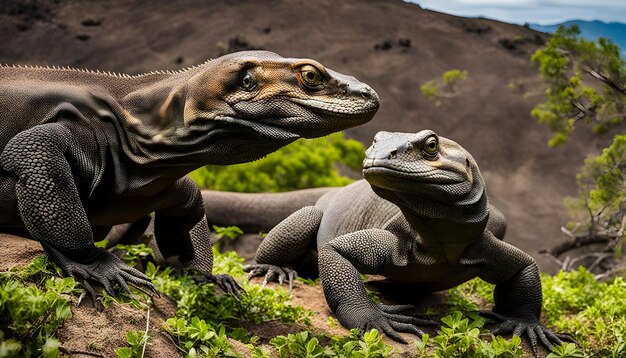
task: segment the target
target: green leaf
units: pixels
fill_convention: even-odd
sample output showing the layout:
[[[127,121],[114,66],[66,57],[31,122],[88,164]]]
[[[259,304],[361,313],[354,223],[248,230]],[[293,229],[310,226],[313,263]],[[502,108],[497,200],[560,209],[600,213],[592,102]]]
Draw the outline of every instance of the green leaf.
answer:
[[[123,347],[125,348],[119,348],[115,350],[115,352],[119,358],[133,358],[133,353],[132,349],[128,347]]]

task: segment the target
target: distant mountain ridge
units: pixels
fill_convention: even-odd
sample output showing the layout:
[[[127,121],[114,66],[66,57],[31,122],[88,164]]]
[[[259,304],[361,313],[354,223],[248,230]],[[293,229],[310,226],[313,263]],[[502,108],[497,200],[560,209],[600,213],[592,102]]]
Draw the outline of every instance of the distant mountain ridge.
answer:
[[[626,23],[612,22],[607,23],[602,21],[571,20],[559,24],[549,25],[530,24],[531,28],[538,31],[551,33],[556,31],[560,25],[570,26],[576,25],[580,28],[582,37],[591,40],[596,40],[601,37],[609,39],[616,43],[621,49],[623,54],[626,55]]]

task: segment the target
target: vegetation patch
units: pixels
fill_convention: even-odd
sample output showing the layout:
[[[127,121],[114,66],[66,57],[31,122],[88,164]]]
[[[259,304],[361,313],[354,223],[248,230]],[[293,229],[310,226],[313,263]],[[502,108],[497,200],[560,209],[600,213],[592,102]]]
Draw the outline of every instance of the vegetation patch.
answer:
[[[161,269],[149,260],[146,266],[146,273],[161,292],[171,297],[177,304],[176,314],[163,323],[161,330],[168,335],[181,353],[188,356],[213,356],[238,357],[244,354],[232,344],[237,340],[248,347],[246,354],[255,357],[269,357],[272,353],[282,357],[389,357],[401,352],[386,343],[375,329],[361,335],[355,330],[344,336],[314,335],[307,327],[314,312],[291,304],[289,293],[280,287],[265,288],[248,283],[243,272],[243,259],[233,252],[221,253],[215,250],[215,272],[232,274],[248,293],[238,298],[216,292],[214,285],[195,282],[191,274],[178,275],[170,268]],[[626,355],[626,282],[620,276],[609,282],[598,282],[591,273],[582,268],[573,272],[562,272],[554,276],[542,274],[544,299],[542,321],[554,331],[572,334],[581,346],[570,344],[554,347],[549,357],[618,357]],[[72,278],[60,278],[60,270],[41,255],[26,267],[0,273],[0,319],[3,329],[0,335],[0,357],[38,356],[57,357],[64,353],[63,345],[54,336],[65,319],[71,317],[69,296],[81,293]],[[441,317],[436,333],[413,339],[410,348],[425,357],[515,357],[524,355],[520,337],[495,337],[489,331],[496,326],[478,314],[477,310],[490,308],[494,286],[479,279],[475,279],[448,291],[448,311],[428,313]],[[256,337],[248,337],[248,332],[240,328],[243,321],[258,324],[274,320],[296,325],[293,333],[279,335],[264,344]],[[151,340],[146,331],[132,330],[126,333],[127,345],[115,350],[120,358],[141,357]],[[100,298],[103,303],[111,302],[126,303],[140,309],[150,311],[152,303],[148,296],[136,290],[132,297],[122,294]],[[140,246],[124,252],[137,258]],[[326,322],[329,327],[338,326],[336,320],[330,319]]]
[[[355,140],[345,139],[343,133],[336,133],[322,138],[306,140],[301,139],[255,162],[236,165],[222,166],[206,166],[191,173],[190,177],[196,181],[200,187],[215,190],[245,192],[275,192],[327,186],[341,186],[349,184],[353,180],[340,173],[339,167],[344,166],[352,170],[360,172],[365,150],[364,145]]]
[[[60,278],[56,267],[48,265],[47,256],[38,256],[25,268],[15,268],[10,271],[0,273],[0,357],[27,357],[31,356],[56,357],[60,355],[59,342],[55,337],[56,332],[66,319],[71,317],[70,302],[67,298],[68,294],[77,293],[76,284],[72,278]]]

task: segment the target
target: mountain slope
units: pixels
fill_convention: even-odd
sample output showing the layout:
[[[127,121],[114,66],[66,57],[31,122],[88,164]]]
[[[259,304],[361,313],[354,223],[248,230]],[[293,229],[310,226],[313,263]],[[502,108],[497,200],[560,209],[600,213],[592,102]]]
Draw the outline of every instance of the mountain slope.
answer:
[[[236,1],[170,1],[50,2],[31,0],[10,0],[0,11],[0,63],[75,66],[132,74],[157,69],[176,69],[199,63],[228,51],[251,48],[261,48],[277,52],[284,56],[311,57],[340,72],[351,74],[372,86],[381,97],[382,104],[378,115],[370,124],[347,131],[348,135],[369,144],[377,131],[417,131],[428,128],[459,142],[475,156],[486,179],[491,199],[507,216],[509,223],[507,240],[534,255],[544,270],[555,269],[538,251],[564,240],[558,228],[566,221],[566,212],[561,203],[564,196],[576,194],[575,175],[587,154],[596,152],[609,140],[578,130],[567,146],[555,149],[546,147],[551,133],[529,116],[530,110],[544,98],[536,69],[530,64],[529,56],[544,43],[545,36],[527,28],[485,19],[468,19],[425,10],[416,5],[398,1],[379,0],[311,1],[304,0]],[[468,70],[468,78],[460,85],[456,96],[445,99],[438,108],[420,93],[419,85],[453,68]]]

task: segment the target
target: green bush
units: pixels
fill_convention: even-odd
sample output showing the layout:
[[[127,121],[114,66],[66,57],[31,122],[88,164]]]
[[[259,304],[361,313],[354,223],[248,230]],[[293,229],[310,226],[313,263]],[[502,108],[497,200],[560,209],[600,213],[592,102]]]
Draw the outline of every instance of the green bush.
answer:
[[[581,267],[577,271],[569,272],[561,272],[554,276],[543,274],[542,279],[544,298],[544,314],[548,325],[554,327],[559,331],[570,333],[580,342],[585,353],[589,355],[611,357],[626,357],[626,282],[623,277],[616,278],[611,282],[599,282],[585,268]]]
[[[420,90],[424,96],[434,103],[438,107],[440,106],[443,98],[448,98],[453,97],[458,94],[457,87],[458,83],[466,79],[468,75],[468,71],[464,70],[453,69],[443,73],[441,77],[430,80],[420,86]]]
[[[56,268],[49,266],[46,256],[39,256],[25,268],[17,268],[11,271],[0,273],[0,331],[0,357],[27,357],[32,356],[59,357],[59,341],[54,337],[58,329],[67,318],[71,317],[70,302],[62,296],[75,292],[75,281],[71,278],[64,278],[54,277]]]
[[[290,296],[287,290],[281,287],[271,289],[249,284],[245,279],[245,274],[243,270],[243,259],[234,252],[220,253],[214,249],[214,272],[231,274],[239,282],[247,293],[238,298],[231,295],[216,294],[214,284],[196,284],[191,277],[174,275],[171,267],[158,272],[153,264],[148,264],[146,273],[149,277],[153,277],[153,282],[158,290],[165,293],[176,301],[178,308],[177,317],[184,318],[189,320],[195,317],[204,320],[213,327],[221,323],[234,320],[246,320],[257,324],[272,320],[278,320],[288,323],[301,323],[308,324],[312,312],[301,307],[291,305]]]
[[[309,358],[324,357],[343,357],[366,358],[381,358],[390,356],[393,352],[393,348],[384,343],[380,334],[374,329],[365,333],[360,338],[357,330],[352,329],[349,336],[342,337],[340,336],[334,336],[330,338],[330,344],[324,345],[320,343],[321,340],[328,341],[328,337],[324,336],[313,336],[310,331],[305,331],[295,334],[289,334],[286,336],[277,336],[269,342],[277,349],[279,357],[283,358],[292,357],[305,357]]]
[[[601,38],[596,41],[586,40],[580,37],[580,29],[575,25],[568,28],[561,26],[550,39],[545,48],[537,50],[532,57],[532,62],[538,65],[540,74],[546,86],[546,101],[537,105],[530,114],[555,132],[548,145],[555,146],[567,142],[576,124],[582,120],[591,126],[594,132],[602,132],[622,122],[626,116],[626,61],[622,58],[620,48],[609,40]]]
[[[350,139],[344,139],[343,133],[336,133],[326,137],[309,140],[301,139],[258,161],[236,165],[224,166],[206,166],[188,174],[202,188],[226,191],[249,192],[273,192],[294,190],[314,187],[335,186],[341,186],[349,184],[352,180],[339,174],[338,165],[343,165],[355,171],[360,171],[365,151],[364,147],[360,142]]]

